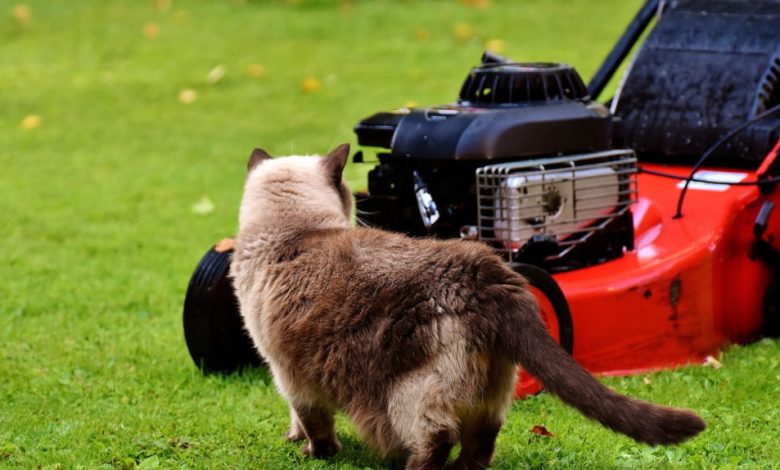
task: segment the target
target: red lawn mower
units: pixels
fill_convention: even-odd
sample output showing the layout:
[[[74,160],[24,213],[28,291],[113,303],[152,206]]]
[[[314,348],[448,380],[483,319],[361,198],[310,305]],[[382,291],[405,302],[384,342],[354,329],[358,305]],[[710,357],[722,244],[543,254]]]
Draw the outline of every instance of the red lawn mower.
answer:
[[[487,52],[467,76],[456,104],[376,113],[355,126],[359,145],[380,149],[365,191],[356,193],[357,207],[368,224],[413,235],[481,240],[506,257],[507,263],[529,279],[552,335],[591,373],[626,374],[701,362],[727,344],[780,333],[780,215],[773,212],[778,203],[780,111],[780,0],[650,0],[643,6],[587,87],[573,67],[555,63],[517,63]],[[227,273],[232,247],[228,241],[212,247],[195,270],[185,299],[184,330],[190,354],[203,371],[228,371],[262,363],[244,330]],[[614,97],[603,104],[595,100],[653,18],[658,20],[629,66]],[[517,396],[539,391],[541,385],[521,371]],[[352,160],[365,163],[362,150]]]

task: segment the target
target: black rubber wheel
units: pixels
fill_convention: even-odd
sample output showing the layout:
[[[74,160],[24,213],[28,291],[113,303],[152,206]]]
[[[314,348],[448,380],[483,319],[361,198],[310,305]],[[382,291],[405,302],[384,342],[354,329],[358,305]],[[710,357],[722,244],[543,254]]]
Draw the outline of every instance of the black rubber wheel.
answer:
[[[183,315],[184,337],[193,362],[205,373],[214,372],[230,373],[246,367],[258,366],[263,363],[250,338],[244,329],[237,298],[234,293],[231,280],[227,277],[233,249],[219,249],[212,247],[201,260],[192,275],[185,298]]]
[[[765,291],[763,302],[763,318],[762,335],[769,337],[780,337],[780,276],[775,276],[770,282]]]
[[[547,299],[553,307],[558,326],[558,332],[559,343],[569,354],[573,353],[574,340],[573,335],[573,323],[568,303],[562,291],[557,283],[551,275],[541,268],[530,264],[520,263],[511,263],[510,266],[514,271],[526,278],[531,286],[539,290]]]

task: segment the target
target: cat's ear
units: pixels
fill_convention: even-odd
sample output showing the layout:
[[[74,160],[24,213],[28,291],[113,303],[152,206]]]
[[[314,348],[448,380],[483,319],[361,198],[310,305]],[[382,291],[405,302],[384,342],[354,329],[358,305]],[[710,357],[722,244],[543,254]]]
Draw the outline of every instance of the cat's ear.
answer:
[[[247,171],[250,171],[258,165],[265,161],[273,158],[264,150],[259,148],[255,148],[249,158],[247,165]]]
[[[325,156],[323,162],[326,173],[337,188],[341,183],[343,170],[345,168],[350,151],[350,146],[347,142],[338,146]]]

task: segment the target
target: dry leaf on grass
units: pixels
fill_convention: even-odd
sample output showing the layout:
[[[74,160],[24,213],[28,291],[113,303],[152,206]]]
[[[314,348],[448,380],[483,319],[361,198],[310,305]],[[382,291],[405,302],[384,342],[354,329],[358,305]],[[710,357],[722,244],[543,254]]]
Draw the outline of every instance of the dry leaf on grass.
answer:
[[[465,23],[456,23],[453,28],[453,33],[456,39],[460,41],[465,41],[471,38],[473,34],[472,28],[469,24]]]
[[[554,434],[552,433],[543,426],[541,425],[534,425],[530,430],[531,433],[542,436],[549,437],[554,437]]]
[[[302,90],[306,93],[315,93],[319,91],[322,87],[322,83],[317,78],[311,77],[306,77],[302,82]]]
[[[461,0],[461,3],[468,6],[479,8],[486,8],[490,6],[491,4],[490,0]]]
[[[235,239],[231,238],[224,238],[215,245],[214,250],[219,253],[223,253],[229,251],[233,249],[235,245]]]
[[[723,365],[719,360],[712,356],[707,356],[705,360],[705,365],[711,366],[716,369],[720,369]]]
[[[32,114],[23,118],[21,122],[21,128],[24,130],[32,130],[39,127],[42,121],[41,117],[38,115]]]
[[[197,100],[197,94],[195,90],[191,89],[185,89],[179,92],[178,98],[181,103],[186,104],[190,104]]]
[[[416,31],[415,36],[417,40],[421,41],[425,41],[429,39],[430,35],[429,31],[423,28],[421,28]]]
[[[226,72],[226,68],[222,65],[217,65],[207,74],[206,79],[207,83],[211,85],[215,85],[224,77]]]
[[[146,37],[150,39],[154,39],[158,37],[160,32],[160,26],[155,23],[147,23],[144,27],[143,32]]]
[[[246,69],[247,75],[253,78],[261,78],[265,76],[266,72],[266,68],[260,64],[254,63],[247,65]]]
[[[500,54],[504,51],[505,47],[505,42],[500,39],[489,39],[486,44],[486,49],[494,53]]]
[[[170,10],[172,4],[171,0],[154,0],[154,7],[159,11],[165,12],[166,11]]]
[[[32,12],[29,6],[25,4],[18,4],[13,7],[12,14],[13,18],[22,26],[26,26],[30,24],[32,20]]]
[[[213,212],[215,208],[214,204],[209,197],[204,195],[200,200],[191,206],[191,211],[198,215],[207,215]]]

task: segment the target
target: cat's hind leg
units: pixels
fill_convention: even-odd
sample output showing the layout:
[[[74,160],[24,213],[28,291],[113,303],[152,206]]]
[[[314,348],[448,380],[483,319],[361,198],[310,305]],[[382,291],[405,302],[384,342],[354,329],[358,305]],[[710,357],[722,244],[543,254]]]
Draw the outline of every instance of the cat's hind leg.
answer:
[[[333,415],[333,411],[317,406],[295,406],[294,409],[295,414],[308,442],[301,451],[306,455],[317,458],[325,458],[334,455],[341,449],[341,445],[336,436]]]
[[[495,356],[489,360],[490,366],[484,375],[476,382],[478,390],[482,391],[479,399],[463,421],[463,427],[461,435],[461,450],[458,459],[449,466],[447,470],[474,470],[488,468],[491,463],[495,447],[496,438],[502,426],[507,412],[511,405],[512,396],[517,375],[515,365],[503,357]]]
[[[395,387],[389,405],[389,416],[396,432],[403,442],[410,456],[406,464],[405,470],[442,469],[447,461],[451,450],[460,437],[460,421],[454,410],[457,391],[449,386],[436,371],[428,369],[408,377]]]
[[[406,463],[405,470],[429,470],[443,469],[449,457],[450,451],[457,441],[457,434],[447,429],[431,430],[418,445],[409,458]]]
[[[451,464],[447,466],[447,470],[475,470],[488,468],[491,463],[495,445],[496,438],[501,428],[501,418],[488,416],[481,416],[468,422],[464,427],[461,437],[461,449],[460,454],[457,460]]]

